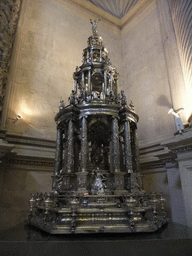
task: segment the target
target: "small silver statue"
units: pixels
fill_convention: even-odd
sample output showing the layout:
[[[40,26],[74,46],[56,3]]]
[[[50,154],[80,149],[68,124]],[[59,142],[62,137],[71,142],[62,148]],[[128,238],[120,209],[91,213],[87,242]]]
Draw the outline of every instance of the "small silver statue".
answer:
[[[59,111],[63,110],[65,107],[65,105],[64,100],[61,100],[59,106]]]
[[[97,29],[97,25],[100,20],[100,18],[97,19],[92,21],[92,19],[90,19],[90,23],[92,24],[92,29],[93,35],[94,35],[98,34]]]
[[[95,171],[95,177],[92,187],[91,192],[93,195],[104,194],[104,185],[102,181],[102,173],[99,168],[98,166],[97,169]]]

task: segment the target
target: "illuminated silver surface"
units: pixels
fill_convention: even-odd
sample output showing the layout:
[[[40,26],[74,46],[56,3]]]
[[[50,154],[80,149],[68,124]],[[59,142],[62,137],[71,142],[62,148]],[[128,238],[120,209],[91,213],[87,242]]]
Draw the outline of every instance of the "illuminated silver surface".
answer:
[[[118,73],[111,65],[106,48],[103,45],[103,39],[98,35],[97,28],[98,21],[91,21],[93,35],[88,38],[88,46],[83,52],[83,64],[74,71],[74,89],[69,98],[69,105],[65,106],[64,102],[60,101],[59,112],[55,118],[57,125],[57,139],[56,144],[55,167],[53,178],[53,191],[49,194],[35,194],[31,196],[29,222],[45,231],[53,234],[107,232],[153,232],[167,222],[164,206],[164,200],[162,196],[157,194],[148,195],[143,191],[139,174],[140,168],[137,129],[138,115],[135,113],[132,102],[128,107],[126,97],[122,91],[118,94]]]

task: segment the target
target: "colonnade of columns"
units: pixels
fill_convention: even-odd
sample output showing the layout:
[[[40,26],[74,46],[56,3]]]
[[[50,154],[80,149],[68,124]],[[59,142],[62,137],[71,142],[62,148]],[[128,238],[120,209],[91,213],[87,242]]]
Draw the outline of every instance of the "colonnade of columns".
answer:
[[[89,69],[89,70],[81,72],[81,77],[80,81],[78,81],[79,77],[76,75],[74,75],[74,89],[76,94],[77,92],[78,83],[80,83],[80,87],[83,89],[85,86],[85,77],[87,77],[88,85],[88,90],[87,88],[88,94],[91,94],[92,90],[91,75],[91,69]],[[111,91],[115,90],[113,89],[115,80],[117,84],[117,77],[118,77],[116,73],[112,70],[109,75],[109,80],[107,76],[107,69],[104,69],[103,74],[104,79],[102,89],[102,91],[106,96],[107,92],[108,87]]]
[[[73,122],[74,121],[70,120],[68,122],[68,127],[67,134],[68,132],[67,141],[67,172],[70,173],[74,170],[74,133]]]
[[[81,120],[82,120],[81,123],[81,170],[82,172],[86,172],[87,170],[87,161],[88,157],[87,146],[88,141],[87,140],[87,118],[83,116]]]
[[[112,147],[112,151],[110,157],[110,161],[112,161],[112,172],[114,173],[116,190],[122,190],[123,185],[124,181],[124,175],[139,171],[140,167],[139,160],[139,151],[137,135],[136,129],[131,131],[130,125],[130,121],[126,118],[123,122],[124,128],[123,139],[124,137],[124,155],[125,171],[120,169],[120,155],[119,132],[118,117],[112,117],[111,123],[112,131],[111,137]],[[66,137],[66,149],[67,153],[65,155],[67,159],[65,160],[66,168],[62,171],[63,165],[63,143],[64,131],[58,127],[57,132],[56,150],[55,161],[55,176],[59,176],[61,173],[66,175],[74,172],[74,126],[73,121],[71,118],[68,122]],[[81,116],[81,144],[80,153],[81,157],[80,166],[80,170],[76,173],[77,177],[78,185],[78,189],[86,191],[86,183],[88,171],[87,169],[88,159],[88,148],[87,127],[88,125],[87,120],[87,116]],[[133,156],[135,160],[134,172],[133,169]],[[131,135],[133,137],[131,142]],[[133,140],[133,147],[131,144]]]
[[[58,128],[57,131],[56,147],[55,160],[55,164],[54,175],[56,175],[56,176],[60,174],[60,171],[62,168],[63,151],[63,130],[60,128]]]
[[[125,120],[124,123],[124,142],[125,164],[126,169],[127,173],[132,173],[133,171],[132,162],[132,158],[131,141],[130,126],[130,122],[127,120]]]

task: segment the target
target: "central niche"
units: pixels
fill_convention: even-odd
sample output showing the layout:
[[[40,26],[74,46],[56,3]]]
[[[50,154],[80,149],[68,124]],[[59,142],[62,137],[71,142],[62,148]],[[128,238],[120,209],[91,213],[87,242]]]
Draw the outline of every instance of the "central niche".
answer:
[[[92,89],[93,91],[101,93],[102,92],[102,88],[104,83],[102,71],[97,69],[94,69],[92,73],[91,79],[92,83]]]
[[[108,121],[98,117],[95,117],[90,121],[89,126],[88,132],[89,152],[89,161],[94,167],[98,167],[101,169],[109,170],[109,158],[108,160],[110,149],[110,136],[111,132],[109,128],[109,124]]]

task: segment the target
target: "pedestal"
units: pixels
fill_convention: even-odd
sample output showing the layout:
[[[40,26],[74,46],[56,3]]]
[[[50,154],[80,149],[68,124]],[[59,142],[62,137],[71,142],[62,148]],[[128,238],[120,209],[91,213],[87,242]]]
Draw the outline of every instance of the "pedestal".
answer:
[[[124,188],[125,183],[124,181],[124,177],[125,173],[119,172],[118,172],[114,174],[115,182],[115,188],[116,188],[114,192],[114,194],[119,195],[123,194],[127,194],[128,193]]]
[[[77,190],[77,194],[87,195],[88,194],[87,187],[87,178],[88,172],[80,172],[76,173],[77,177],[77,185],[78,189]]]

